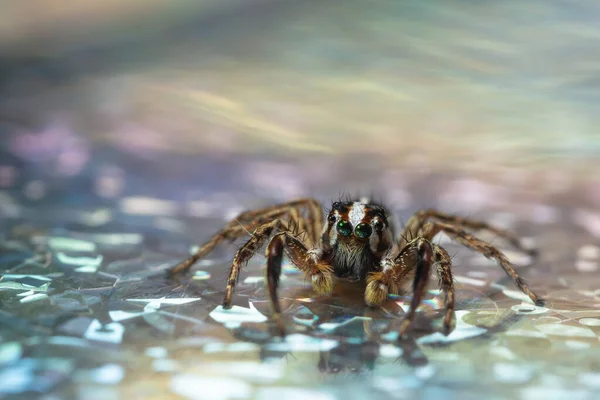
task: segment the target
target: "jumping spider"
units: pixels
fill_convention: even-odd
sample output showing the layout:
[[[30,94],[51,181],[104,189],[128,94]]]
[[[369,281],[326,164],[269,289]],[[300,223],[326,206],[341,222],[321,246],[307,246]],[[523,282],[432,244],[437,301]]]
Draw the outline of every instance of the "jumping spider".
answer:
[[[314,291],[320,294],[330,294],[333,289],[333,277],[344,278],[354,282],[366,280],[365,301],[368,306],[380,306],[390,294],[396,294],[411,281],[413,295],[409,310],[400,327],[400,335],[404,336],[414,318],[427,286],[431,268],[435,267],[445,301],[444,333],[448,334],[454,327],[454,290],[450,256],[442,246],[433,243],[433,239],[440,231],[465,246],[498,262],[520,290],[539,306],[545,302],[534,293],[519,275],[503,253],[465,230],[477,231],[486,230],[507,240],[522,251],[533,254],[532,250],[524,249],[517,237],[483,222],[446,214],[432,209],[418,211],[409,219],[402,233],[396,238],[387,213],[382,206],[363,201],[338,201],[333,203],[325,220],[319,201],[307,198],[265,208],[243,212],[210,238],[196,253],[170,270],[171,275],[186,270],[224,241],[237,239],[253,229],[251,237],[237,252],[233,258],[223,302],[223,308],[231,308],[233,290],[238,280],[241,268],[268,241],[266,250],[267,264],[266,279],[274,318],[283,335],[284,331],[280,318],[281,310],[277,293],[281,272],[283,254],[310,279]],[[298,231],[305,232],[305,237],[301,239]]]

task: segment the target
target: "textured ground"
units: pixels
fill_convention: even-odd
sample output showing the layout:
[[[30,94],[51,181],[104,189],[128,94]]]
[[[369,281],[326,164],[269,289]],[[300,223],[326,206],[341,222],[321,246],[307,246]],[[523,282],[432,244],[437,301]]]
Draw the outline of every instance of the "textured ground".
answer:
[[[389,171],[379,177],[372,171],[335,170],[317,184],[306,167],[284,168],[286,164],[247,159],[236,162],[179,160],[182,165],[201,170],[206,163],[219,166],[220,174],[238,177],[223,185],[220,175],[173,182],[166,166],[146,164],[146,171],[113,167],[111,175],[59,179],[23,174],[2,193],[0,300],[1,304],[0,389],[3,396],[53,393],[59,398],[278,398],[282,395],[324,399],[377,397],[386,398],[454,398],[593,399],[600,393],[600,281],[598,277],[600,209],[584,199],[595,188],[549,177],[534,190],[530,181],[541,182],[540,177],[510,176],[490,182],[446,174]],[[264,284],[264,256],[258,256],[243,272],[230,313],[220,310],[227,264],[236,246],[224,246],[179,281],[164,279],[164,269],[178,261],[240,209],[282,200],[265,195],[274,191],[270,186],[289,187],[290,195],[316,194],[326,203],[336,196],[339,181],[360,192],[366,180],[404,221],[417,208],[432,206],[474,217],[480,217],[514,230],[541,249],[541,258],[531,266],[528,257],[503,247],[536,291],[548,300],[547,308],[536,307],[518,293],[499,267],[478,255],[440,239],[455,257],[458,294],[456,330],[447,338],[438,333],[440,301],[436,288],[432,286],[409,340],[396,342],[392,324],[403,316],[407,297],[390,298],[381,311],[364,309],[359,287],[341,283],[331,298],[315,298],[294,267],[285,265],[282,296],[290,336],[284,342],[269,336]],[[243,183],[245,177],[256,176],[256,170],[280,170],[271,181]],[[394,190],[385,189],[381,183],[395,181]],[[91,170],[104,171],[100,161]]]

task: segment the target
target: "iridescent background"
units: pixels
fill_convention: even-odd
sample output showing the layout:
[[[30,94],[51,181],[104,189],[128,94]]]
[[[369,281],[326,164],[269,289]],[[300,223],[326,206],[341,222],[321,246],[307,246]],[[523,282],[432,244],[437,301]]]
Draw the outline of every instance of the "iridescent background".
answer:
[[[29,0],[2,3],[0,17],[0,252],[0,397],[95,398],[276,398],[294,396],[329,399],[374,396],[402,398],[452,398],[595,399],[600,389],[600,247],[600,3],[589,0],[546,1],[252,0],[211,0],[170,2]],[[164,279],[161,271],[179,260],[238,211],[310,195],[326,204],[341,194],[382,198],[402,221],[418,208],[431,207],[486,220],[515,231],[540,248],[541,258],[532,265],[524,255],[505,249],[532,286],[550,301],[548,308],[529,306],[495,265],[442,238],[456,259],[459,326],[450,340],[440,337],[424,317],[409,343],[395,341],[388,321],[403,317],[403,300],[390,299],[390,312],[365,318],[359,295],[335,295],[330,299],[313,298],[292,267],[287,265],[284,296],[294,337],[281,343],[265,334],[267,308],[262,281],[264,257],[257,257],[243,274],[236,301],[240,314],[231,315],[218,310],[227,264],[236,248],[226,246],[180,282]],[[422,313],[435,318],[440,296],[433,286]],[[375,325],[361,334],[365,320]]]

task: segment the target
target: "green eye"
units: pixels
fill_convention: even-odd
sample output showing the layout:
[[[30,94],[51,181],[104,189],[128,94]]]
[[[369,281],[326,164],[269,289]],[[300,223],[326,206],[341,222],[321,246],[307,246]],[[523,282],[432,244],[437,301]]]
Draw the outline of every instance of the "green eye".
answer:
[[[349,221],[340,221],[337,225],[337,229],[340,234],[344,236],[350,236],[352,233],[352,227]]]
[[[372,227],[368,224],[362,223],[358,225],[357,225],[355,229],[355,232],[356,236],[362,239],[369,237],[372,233]]]

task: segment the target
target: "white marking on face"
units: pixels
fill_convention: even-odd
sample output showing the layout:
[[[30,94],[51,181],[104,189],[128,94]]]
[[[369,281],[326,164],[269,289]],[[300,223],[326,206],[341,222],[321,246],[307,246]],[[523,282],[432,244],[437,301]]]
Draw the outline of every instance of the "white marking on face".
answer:
[[[352,225],[353,229],[354,228],[361,222],[365,215],[365,206],[364,204],[359,202],[354,202],[349,212],[348,216],[349,220]]]
[[[338,221],[340,220],[340,215],[338,211],[337,210],[333,212],[336,217],[336,224],[335,222],[329,232],[329,236],[330,246],[334,246],[337,241],[337,239],[338,235],[336,226]],[[325,225],[324,229],[327,230],[329,229],[328,225]]]

